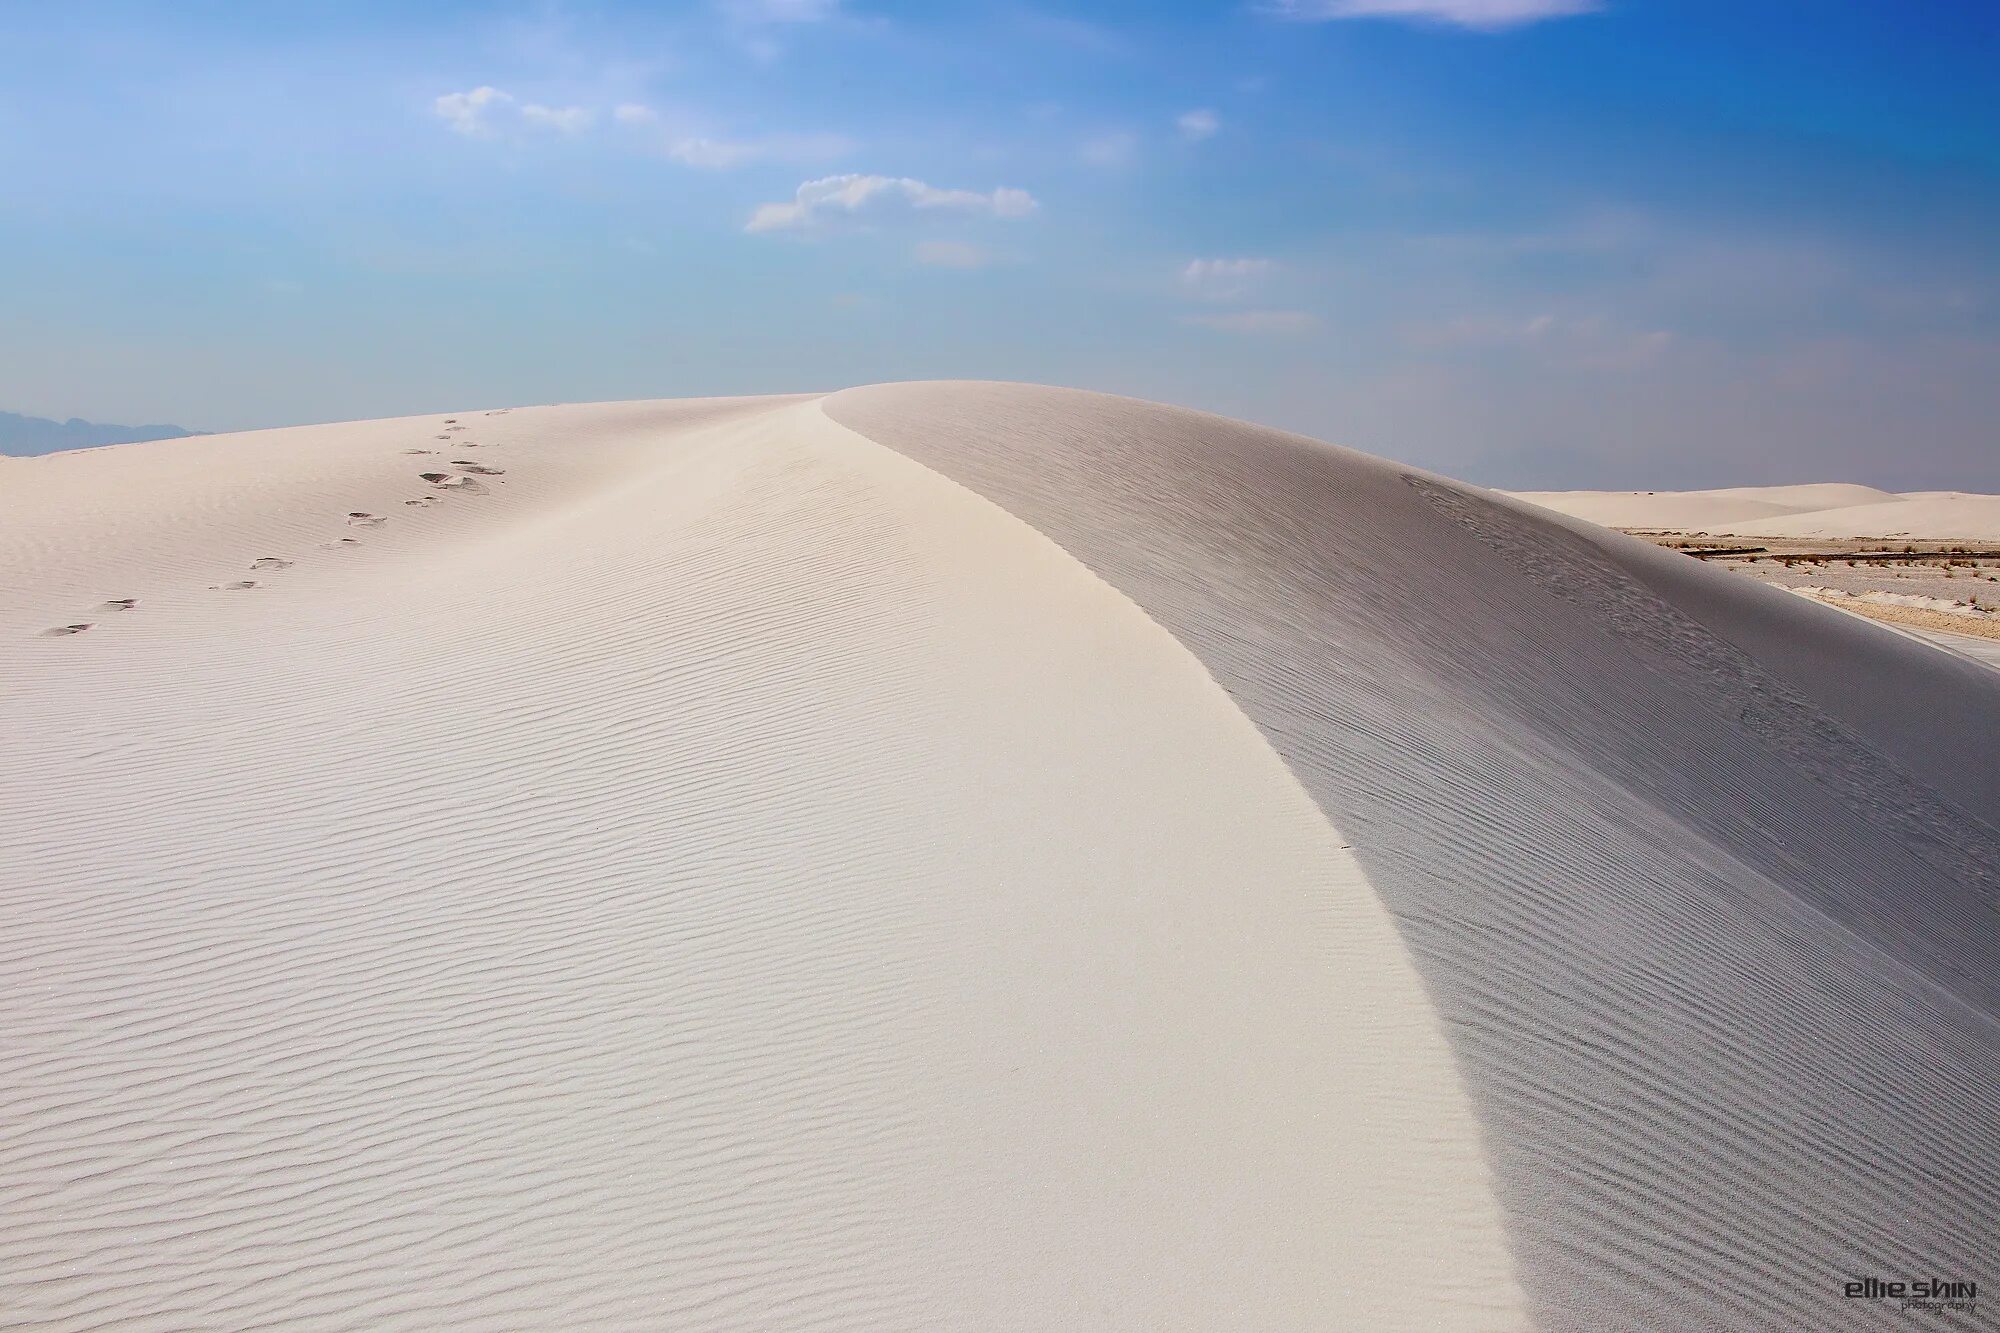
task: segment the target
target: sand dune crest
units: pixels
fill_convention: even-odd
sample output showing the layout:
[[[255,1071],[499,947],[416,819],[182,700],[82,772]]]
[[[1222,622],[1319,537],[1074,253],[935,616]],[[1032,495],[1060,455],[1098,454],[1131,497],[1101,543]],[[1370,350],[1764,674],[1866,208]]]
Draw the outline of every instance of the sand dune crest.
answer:
[[[489,1327],[1516,1327],[1524,1318],[1479,1136],[1444,1035],[1394,927],[1334,827],[1191,652],[1046,538],[968,490],[829,421],[814,402],[528,409],[477,426],[511,485],[408,510],[424,419],[207,439],[193,479],[146,449],[51,465],[22,497],[0,647],[7,682],[0,951],[10,1038],[0,1050],[0,1170],[9,1184],[0,1263],[6,1308],[35,1325]],[[133,611],[66,642],[34,631],[113,588],[138,599]],[[269,559],[252,589],[223,596],[206,581]]]

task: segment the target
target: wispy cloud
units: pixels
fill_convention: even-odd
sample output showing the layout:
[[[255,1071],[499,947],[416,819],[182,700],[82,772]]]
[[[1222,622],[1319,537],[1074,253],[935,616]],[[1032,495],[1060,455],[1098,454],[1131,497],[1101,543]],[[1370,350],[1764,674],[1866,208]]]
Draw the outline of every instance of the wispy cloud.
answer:
[[[747,54],[760,63],[773,63],[783,58],[785,47],[777,36],[783,29],[798,29],[831,22],[843,17],[840,0],[712,0],[714,10],[720,15],[726,32]]]
[[[1555,368],[1578,370],[1632,370],[1651,365],[1673,350],[1676,340],[1670,330],[1635,327],[1597,314],[1569,315],[1542,313],[1530,316],[1469,315],[1406,328],[1405,337],[1412,345],[1431,350],[1462,348],[1484,350],[1511,349],[1528,354]]]
[[[489,86],[481,86],[468,91],[441,95],[434,100],[434,111],[455,132],[470,136],[478,136],[491,133],[491,119],[493,115],[511,105],[514,100],[509,94]]]
[[[1225,301],[1242,299],[1277,267],[1271,260],[1258,258],[1193,259],[1180,271],[1180,281],[1186,290],[1202,299]]]
[[[852,140],[838,134],[810,134],[806,135],[773,135],[734,140],[695,136],[673,140],[667,147],[668,156],[689,166],[720,169],[757,161],[802,162],[821,162],[841,157],[853,151],[855,146]]]
[[[529,102],[521,107],[521,118],[527,123],[569,134],[581,133],[591,125],[594,119],[594,113],[582,107],[553,107]]]
[[[910,178],[846,173],[801,183],[791,201],[760,204],[744,227],[750,233],[809,229],[830,218],[885,211],[898,206],[924,211],[941,210],[1006,218],[1018,218],[1033,212],[1039,205],[1025,189],[999,188],[987,193],[962,189],[944,189]]]
[[[1305,311],[1278,309],[1262,309],[1182,316],[1183,323],[1205,327],[1219,332],[1249,335],[1296,335],[1310,332],[1319,326],[1318,318]]]
[[[594,113],[583,107],[554,107],[538,103],[519,104],[510,93],[484,85],[468,91],[441,95],[434,100],[433,110],[454,132],[471,137],[485,137],[493,134],[510,119],[529,126],[571,134],[581,133],[594,121]]]
[[[1206,109],[1195,109],[1185,112],[1176,118],[1175,124],[1182,137],[1189,141],[1205,140],[1212,137],[1218,132],[1220,125],[1219,118],[1214,111]]]
[[[737,138],[671,131],[665,118],[651,106],[628,102],[615,108],[612,119],[625,126],[657,136],[658,149],[666,156],[685,165],[707,169],[725,169],[759,161],[802,162],[825,162],[853,151],[855,144],[844,136],[830,133],[769,135]]]
[[[1253,257],[1194,258],[1179,270],[1178,277],[1182,290],[1197,300],[1226,303],[1247,302],[1279,267],[1273,260]],[[1295,309],[1247,308],[1181,316],[1181,322],[1227,334],[1279,336],[1304,334],[1318,328],[1320,320],[1311,313]]]
[[[920,243],[913,254],[918,263],[926,266],[968,270],[986,267],[994,261],[991,252],[980,246],[964,242],[935,240]]]
[[[1306,22],[1370,18],[1458,26],[1471,29],[1494,31],[1602,10],[1602,0],[1275,0],[1266,10],[1277,17]]]

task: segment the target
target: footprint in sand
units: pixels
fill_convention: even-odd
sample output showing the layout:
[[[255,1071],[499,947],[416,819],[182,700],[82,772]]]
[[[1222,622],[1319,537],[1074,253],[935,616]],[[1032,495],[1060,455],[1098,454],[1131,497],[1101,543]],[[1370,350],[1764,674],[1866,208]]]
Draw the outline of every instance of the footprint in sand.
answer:
[[[276,557],[263,557],[253,561],[250,567],[253,570],[278,570],[290,568],[294,562]]]
[[[464,472],[486,476],[497,476],[504,475],[504,469],[491,467],[475,463],[468,460],[452,460],[454,466],[459,466]]]
[[[350,537],[340,539],[322,544],[322,549],[336,550],[355,547],[362,544],[356,539]]]
[[[96,609],[105,612],[118,612],[133,609],[137,604],[137,598],[108,599]]]
[[[74,635],[88,630],[93,627],[91,623],[77,623],[62,626],[52,627],[42,632],[45,637],[58,637]]]
[[[349,525],[358,526],[377,526],[386,521],[385,517],[361,511],[353,511],[348,514],[347,521]]]
[[[254,589],[259,585],[253,580],[244,580],[222,585],[210,585],[210,590],[239,590]]]
[[[430,455],[436,452],[432,450],[419,448],[413,448],[402,451],[405,455]]]
[[[481,493],[485,489],[475,478],[468,476],[455,477],[450,474],[428,472],[419,475],[425,480],[441,490],[452,490],[473,493]]]

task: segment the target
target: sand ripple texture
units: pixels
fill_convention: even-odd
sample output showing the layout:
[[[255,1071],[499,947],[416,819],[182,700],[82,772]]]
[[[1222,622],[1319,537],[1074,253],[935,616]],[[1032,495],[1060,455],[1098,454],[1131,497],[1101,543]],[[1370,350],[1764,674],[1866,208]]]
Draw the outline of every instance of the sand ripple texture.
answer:
[[[1850,1151],[1908,1145],[1943,1182],[1880,1252],[1950,1262],[1944,1228],[1991,1218],[1990,1027],[1975,1026],[1976,984],[1911,941],[1939,904],[1909,903],[1874,938],[1856,885],[1798,886],[1810,843],[1730,854],[1683,786],[1607,770],[1534,706],[1550,687],[1530,659],[1424,644],[1480,597],[1411,616],[1336,558],[1358,535],[1322,484],[1352,464],[1315,454],[1307,490],[1218,495],[1042,417],[1136,439],[1196,419],[1097,400],[981,388],[867,395],[834,405],[892,450],[796,399],[521,408],[129,446],[0,465],[0,1325],[52,1329],[1506,1329],[1544,1311],[1627,1310],[1641,1283],[1762,1221],[1772,1237],[1680,1295],[1690,1311],[1806,1310],[1810,1283],[1847,1251],[1817,1238],[1884,1217]],[[1623,683],[1681,669],[1637,661],[1401,480],[1364,480],[1519,603],[1572,619]],[[1875,835],[1934,839],[1823,871],[1923,888],[1982,850],[1935,831],[1947,808],[1913,804]],[[1878,1086],[1880,1053],[1918,1038],[1938,1071],[1919,1112]],[[1687,689],[1667,701],[1697,719],[1660,771],[1733,734]],[[1867,849],[1869,785],[1850,782],[1771,834],[1788,838],[1837,800]],[[1736,1181],[1659,1180],[1666,1152],[1746,1167]],[[1461,656],[1505,678],[1482,692],[1439,685]],[[1782,1266],[1764,1297],[1731,1289],[1762,1253]],[[1772,1218],[1831,1187],[1842,1214]],[[1846,1058],[1852,1097],[1808,1108]],[[1584,1271],[1568,1307],[1550,1301],[1549,1275]],[[1567,1167],[1549,1160],[1565,1116],[1578,1123]],[[1308,456],[1251,433],[1243,455]],[[1801,783],[1774,761],[1731,781],[1780,780]]]
[[[830,416],[986,496],[1041,531],[1124,594],[1200,658],[1349,841],[1416,960],[1472,1094],[1530,1318],[1552,1330],[1966,1327],[1994,1312],[1917,1314],[1841,1296],[1844,1281],[1869,1275],[1991,1281],[2000,1251],[2000,832],[2000,675],[1902,636],[1599,528],[1337,447],[1192,412],[1071,391],[997,384],[912,384],[849,390],[823,402]]]

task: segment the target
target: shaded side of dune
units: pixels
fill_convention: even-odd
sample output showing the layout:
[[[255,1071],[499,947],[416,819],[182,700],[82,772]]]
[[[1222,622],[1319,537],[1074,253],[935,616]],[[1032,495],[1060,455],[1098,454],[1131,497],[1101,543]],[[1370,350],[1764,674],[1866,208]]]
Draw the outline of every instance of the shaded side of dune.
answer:
[[[1808,605],[1784,645],[1744,621],[1792,599],[1763,588],[1721,590],[1718,571],[1678,571],[1484,493],[1328,446],[1189,412],[1065,390],[957,384],[882,386],[832,396],[828,415],[991,498],[1049,535],[1186,643],[1265,734],[1356,849],[1414,950],[1474,1092],[1528,1295],[1545,1327],[1832,1327],[1879,1315],[1840,1298],[1847,1278],[1918,1272],[1977,1279],[2000,1236],[2000,1029],[1995,1026],[2000,839],[1993,826],[1994,757],[1963,731],[2000,722],[2000,691],[1964,665]]]

